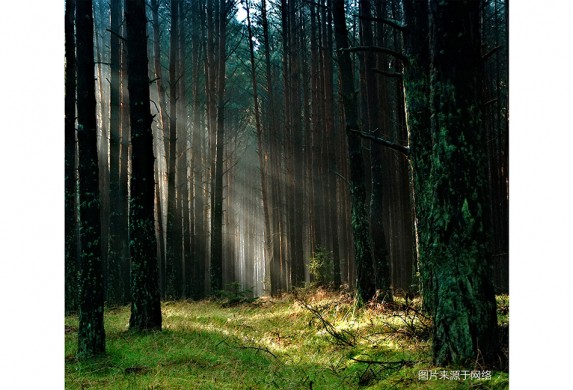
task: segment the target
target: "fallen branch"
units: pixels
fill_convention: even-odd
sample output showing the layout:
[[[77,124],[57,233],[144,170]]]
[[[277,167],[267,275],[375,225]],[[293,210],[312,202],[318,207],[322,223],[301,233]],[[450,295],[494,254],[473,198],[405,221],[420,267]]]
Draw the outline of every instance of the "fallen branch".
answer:
[[[400,368],[404,366],[408,366],[410,367],[412,366],[417,362],[413,361],[404,360],[396,361],[383,361],[367,360],[351,358],[351,360],[361,363],[363,363],[371,365],[375,364],[384,366],[388,368]]]
[[[278,360],[278,358],[276,355],[266,348],[259,347],[255,346],[241,346],[238,348],[243,349],[253,349],[259,351],[267,352],[268,353],[276,359]]]
[[[327,320],[323,317],[320,311],[309,304],[302,300],[298,300],[299,303],[313,314],[316,318],[320,320],[326,332],[332,336],[339,344],[354,347],[356,343],[354,335],[349,332],[345,330],[339,331]]]

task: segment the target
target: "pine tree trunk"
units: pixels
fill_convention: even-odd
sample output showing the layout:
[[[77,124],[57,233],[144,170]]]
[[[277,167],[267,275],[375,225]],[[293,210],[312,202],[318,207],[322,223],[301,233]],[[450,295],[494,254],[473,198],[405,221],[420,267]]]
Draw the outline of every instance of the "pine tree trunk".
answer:
[[[455,1],[435,2],[430,3],[431,8],[430,29],[430,49],[431,53],[430,80],[431,134],[433,142],[431,159],[432,165],[430,180],[433,190],[425,233],[433,236],[433,244],[421,261],[433,269],[432,294],[436,305],[433,312],[434,332],[432,350],[436,364],[467,364],[477,361],[488,366],[495,362],[498,353],[496,305],[491,276],[490,231],[486,169],[487,159],[486,142],[483,131],[480,104],[481,45],[479,25],[479,1],[461,2]]]
[[[154,165],[153,138],[151,129],[152,119],[150,109],[146,24],[145,5],[144,0],[126,0],[125,7],[127,50],[128,86],[130,99],[130,116],[132,143],[132,175],[130,183],[130,224],[131,283],[132,301],[129,328],[135,331],[160,330],[162,323],[158,279],[158,269],[156,253],[157,247],[154,226]]]
[[[101,232],[99,186],[99,173],[97,149],[96,100],[95,95],[94,66],[93,23],[92,0],[77,2],[76,9],[77,65],[77,97],[78,133],[80,216],[81,269],[80,284],[80,305],[78,339],[78,357],[88,358],[105,353],[105,335],[103,319],[104,305],[103,264],[101,253]]]
[[[126,236],[120,231],[122,224],[120,218],[128,218],[120,209],[120,188],[121,110],[121,45],[119,37],[121,32],[122,1],[118,0],[112,0],[111,5],[110,48],[111,52],[110,61],[111,76],[110,81],[110,200],[110,214],[109,227],[110,239],[108,261],[107,301],[124,305],[128,301],[128,297],[125,293],[129,291],[129,286],[122,285],[125,280],[122,276],[122,248],[128,244],[122,241]]]
[[[344,0],[333,0],[333,18],[335,30],[335,36],[342,88],[342,94],[348,143],[348,152],[350,163],[350,188],[352,211],[352,233],[353,231],[358,296],[365,303],[375,295],[375,288],[369,238],[368,209],[366,204],[365,175],[365,170],[362,157],[361,142],[360,136],[353,132],[361,130],[358,124],[358,110],[355,93],[351,59],[349,52],[339,50],[349,47],[347,30],[344,11]]]
[[[211,230],[211,291],[215,293],[223,289],[222,270],[222,246],[223,202],[223,167],[224,145],[225,123],[224,111],[225,107],[225,76],[226,60],[225,56],[226,36],[226,0],[220,0],[218,8],[216,12],[218,23],[218,32],[219,36],[218,43],[217,108],[217,121],[215,167],[214,178]]]
[[[78,274],[79,268],[77,246],[78,237],[77,232],[77,205],[76,198],[77,194],[76,155],[76,131],[75,127],[76,113],[76,69],[74,28],[75,6],[75,0],[66,0],[65,13],[65,309],[67,314],[78,310]]]

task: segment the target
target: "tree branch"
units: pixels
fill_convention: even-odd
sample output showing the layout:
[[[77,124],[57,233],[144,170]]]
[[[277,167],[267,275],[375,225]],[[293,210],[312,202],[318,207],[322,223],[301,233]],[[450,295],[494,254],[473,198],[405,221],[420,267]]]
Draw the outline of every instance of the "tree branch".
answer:
[[[355,52],[370,51],[379,52],[383,53],[388,54],[405,62],[408,63],[408,57],[403,54],[393,50],[387,48],[376,46],[357,46],[355,47],[351,47],[338,49],[339,51],[344,52]]]
[[[403,73],[399,72],[391,72],[378,69],[374,68],[371,68],[370,70],[376,73],[384,75],[388,77],[395,78],[401,78],[403,77]]]
[[[357,16],[361,19],[366,20],[378,22],[386,24],[394,28],[404,32],[407,30],[407,26],[395,20],[386,18],[380,18],[357,15],[354,15],[355,17]]]
[[[502,48],[502,46],[500,45],[493,48],[489,51],[483,55],[482,54],[482,58],[484,61],[486,60],[496,52]]]
[[[107,31],[114,35],[125,42],[126,42],[126,38],[125,38],[117,33],[113,31],[110,29],[106,29],[106,31]]]
[[[348,128],[347,127],[347,131],[350,132],[355,133],[366,139],[368,139],[388,147],[401,153],[407,158],[409,158],[410,152],[410,148],[396,143],[382,137],[376,136],[370,133],[366,133],[356,129]]]

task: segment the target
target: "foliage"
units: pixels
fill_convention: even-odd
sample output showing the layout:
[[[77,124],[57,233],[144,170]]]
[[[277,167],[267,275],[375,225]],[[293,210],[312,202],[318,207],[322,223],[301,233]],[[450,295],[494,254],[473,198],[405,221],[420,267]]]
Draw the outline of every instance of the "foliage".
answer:
[[[329,251],[322,247],[318,247],[310,258],[309,260],[308,269],[315,286],[329,286],[333,281],[333,265],[332,252]]]
[[[226,289],[219,291],[215,296],[220,300],[223,307],[229,307],[247,303],[251,303],[255,302],[259,298],[254,297],[253,288],[246,289],[242,289],[239,282],[234,282],[226,285]]]
[[[308,389],[312,381],[314,389],[355,389],[361,386],[367,389],[408,389],[412,388],[449,389],[467,388],[506,389],[508,384],[508,373],[492,371],[492,380],[452,381],[439,380],[428,382],[418,380],[419,370],[453,370],[457,368],[432,367],[428,341],[409,336],[402,321],[393,315],[403,312],[399,297],[397,305],[375,303],[357,309],[353,296],[336,294],[321,288],[303,298],[338,332],[353,336],[354,346],[338,344],[313,314],[288,295],[280,299],[261,298],[256,303],[225,307],[214,301],[162,302],[164,331],[141,334],[128,332],[129,307],[106,310],[105,323],[107,334],[107,356],[82,362],[77,360],[77,316],[66,316],[65,353],[66,388],[129,389],[148,389],[152,388],[173,389]],[[404,330],[395,332],[391,327]],[[475,367],[462,367],[470,371]]]

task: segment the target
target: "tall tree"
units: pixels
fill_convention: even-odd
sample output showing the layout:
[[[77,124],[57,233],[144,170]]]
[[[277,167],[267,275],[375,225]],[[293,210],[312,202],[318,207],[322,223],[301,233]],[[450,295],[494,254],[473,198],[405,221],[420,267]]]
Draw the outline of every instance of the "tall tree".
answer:
[[[429,157],[429,165],[420,167],[430,174],[422,176],[419,171],[415,177],[416,189],[422,189],[415,202],[423,206],[419,215],[418,231],[423,247],[419,258],[425,299],[432,315],[434,324],[432,349],[435,364],[466,364],[477,361],[489,365],[495,362],[498,353],[496,308],[491,275],[491,260],[489,245],[488,189],[485,168],[487,164],[487,146],[482,129],[480,102],[480,77],[482,64],[479,23],[480,1],[462,1],[430,1],[429,49],[430,59],[429,96],[428,105],[431,119],[429,129],[417,128],[420,135],[411,144],[419,154],[412,156],[415,162],[423,156]],[[427,145],[418,143],[421,138],[430,141]],[[428,9],[420,9],[419,15],[427,14]]]
[[[375,287],[373,275],[368,217],[368,209],[366,201],[365,178],[365,170],[362,156],[361,141],[359,133],[360,129],[358,121],[358,106],[355,92],[351,58],[348,49],[349,45],[344,6],[344,0],[333,0],[333,18],[341,83],[341,88],[348,144],[348,153],[350,165],[350,188],[352,211],[352,230],[354,238],[354,244],[357,284],[357,293],[361,300],[365,302],[371,299],[375,293]]]
[[[91,0],[83,0],[76,4],[77,90],[79,177],[80,242],[81,246],[80,259],[81,265],[80,288],[80,305],[78,337],[78,357],[87,358],[105,353],[105,335],[103,318],[104,308],[103,265],[100,242],[101,236],[99,185],[99,174],[97,145],[96,105],[94,71],[93,9]]]
[[[153,138],[151,129],[152,119],[150,108],[145,6],[145,0],[125,0],[125,14],[127,37],[127,63],[132,149],[132,173],[130,185],[130,222],[131,285],[132,299],[129,327],[132,331],[161,330],[161,313],[156,252],[156,240],[154,228],[154,165]]]
[[[261,121],[259,107],[258,87],[257,78],[253,34],[251,23],[250,8],[249,0],[245,0],[245,8],[247,15],[247,27],[249,44],[250,62],[251,76],[253,92],[253,106],[255,117],[255,123],[257,138],[257,149],[259,160],[259,164],[261,183],[261,188],[263,207],[264,222],[265,242],[264,249],[265,253],[265,257],[270,257],[272,249],[272,243],[269,212],[269,202],[267,178],[268,173],[267,152],[263,147],[263,127]]]
[[[223,166],[225,127],[225,80],[226,58],[226,38],[227,16],[227,2],[224,0],[220,0],[215,10],[216,18],[218,25],[218,39],[217,56],[218,60],[217,69],[217,102],[216,143],[215,164],[213,196],[211,228],[211,291],[216,292],[222,289],[223,285],[222,272],[223,252],[222,230],[223,218]]]
[[[127,233],[121,228],[127,225],[122,221],[128,219],[120,205],[120,175],[121,101],[121,42],[122,0],[112,0],[110,16],[110,68],[111,72],[110,83],[110,173],[109,177],[110,189],[109,249],[106,288],[108,302],[124,304],[128,301],[129,286],[124,286],[126,267],[127,260],[123,256],[127,242]]]
[[[171,21],[170,44],[169,71],[169,91],[170,99],[169,122],[169,142],[168,165],[168,191],[167,224],[166,235],[167,239],[166,258],[166,296],[170,298],[177,298],[181,296],[180,270],[182,250],[181,249],[181,216],[177,201],[178,193],[176,176],[178,155],[177,152],[177,140],[178,136],[177,123],[177,107],[179,75],[178,58],[179,52],[178,48],[179,42],[179,0],[171,0]]]
[[[65,276],[65,308],[67,313],[78,309],[78,263],[77,258],[78,254],[77,247],[77,204],[76,199],[77,193],[76,188],[77,184],[76,169],[76,132],[75,128],[76,114],[76,71],[74,25],[75,0],[66,0],[65,11]]]
[[[478,360],[489,365],[495,361],[498,351],[496,306],[491,276],[490,229],[488,212],[487,163],[487,144],[482,126],[480,88],[482,64],[480,26],[480,1],[462,1],[430,1],[430,50],[431,54],[430,77],[430,95],[432,151],[430,180],[434,191],[425,228],[432,232],[433,243],[423,261],[425,266],[433,269],[432,293],[435,304],[433,315],[434,324],[433,353],[436,364],[462,364]]]

